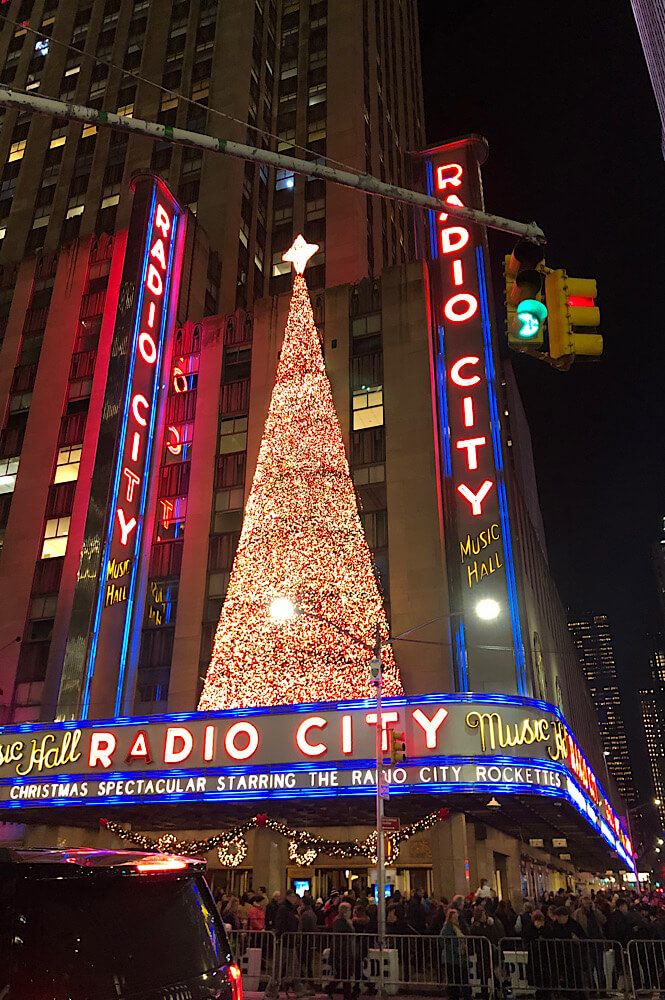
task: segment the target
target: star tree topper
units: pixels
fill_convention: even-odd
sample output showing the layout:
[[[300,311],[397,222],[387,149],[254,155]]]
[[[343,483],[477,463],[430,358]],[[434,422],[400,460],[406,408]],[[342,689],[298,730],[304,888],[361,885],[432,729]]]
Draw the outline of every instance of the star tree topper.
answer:
[[[297,274],[303,274],[308,261],[319,250],[319,245],[315,244],[308,244],[304,239],[302,235],[298,235],[290,249],[282,255],[282,260],[291,262]]]

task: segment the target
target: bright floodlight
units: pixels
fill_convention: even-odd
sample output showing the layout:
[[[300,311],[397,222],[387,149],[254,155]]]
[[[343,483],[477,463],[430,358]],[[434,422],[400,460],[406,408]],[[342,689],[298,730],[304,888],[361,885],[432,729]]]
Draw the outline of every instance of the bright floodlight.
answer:
[[[659,798],[655,798],[654,801],[654,805],[659,806],[661,805],[661,801]]]
[[[283,622],[294,617],[296,612],[293,604],[288,598],[280,597],[274,599],[271,603],[269,610],[269,616],[273,622]]]
[[[495,599],[482,599],[476,606],[476,612],[479,617],[484,620],[491,620],[497,618],[500,612],[500,605]]]

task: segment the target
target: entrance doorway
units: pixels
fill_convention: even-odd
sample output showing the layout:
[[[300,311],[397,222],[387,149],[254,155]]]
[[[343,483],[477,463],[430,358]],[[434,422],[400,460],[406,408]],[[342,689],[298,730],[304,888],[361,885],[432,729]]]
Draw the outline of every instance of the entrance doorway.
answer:
[[[500,900],[504,898],[508,887],[507,870],[507,855],[496,852],[493,852],[494,866],[494,873],[497,897]]]

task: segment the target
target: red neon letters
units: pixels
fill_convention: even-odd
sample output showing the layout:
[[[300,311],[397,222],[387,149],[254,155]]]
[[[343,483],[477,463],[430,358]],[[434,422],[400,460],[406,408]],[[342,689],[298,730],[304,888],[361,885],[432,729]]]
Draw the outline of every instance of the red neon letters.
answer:
[[[144,281],[142,304],[136,341],[128,421],[125,433],[121,483],[119,491],[115,517],[120,545],[127,546],[132,540],[138,524],[143,483],[146,472],[146,436],[150,422],[152,389],[159,374],[156,370],[163,313],[165,306],[163,299],[172,242],[174,238],[173,215],[159,202],[155,210],[150,239],[149,261]],[[176,436],[171,446],[176,449],[179,443]]]
[[[465,285],[467,267],[470,274],[475,274],[474,248],[469,229],[460,223],[439,228],[438,239],[440,252],[446,266],[450,263],[450,280],[455,290],[443,301],[443,316],[458,329],[479,313],[479,299],[472,291],[457,290]],[[455,359],[449,369],[449,377],[454,386],[466,389],[475,387],[477,392],[485,394],[484,371],[480,357],[473,355],[464,355]],[[453,442],[456,451],[464,453],[465,467],[468,472],[478,471],[488,444],[488,434],[477,433],[472,436],[461,437]],[[458,163],[449,163],[436,169],[436,185],[438,190],[445,193],[445,201],[450,205],[464,206],[455,192],[448,193],[448,188],[461,188],[464,176],[464,167]],[[493,480],[484,479],[478,487],[462,482],[457,483],[457,493],[468,502],[472,516],[482,516],[484,501],[494,486]],[[477,430],[478,414],[483,411],[474,402],[474,395],[466,394],[460,399],[464,427]],[[449,213],[441,212],[438,217],[439,223],[447,222]],[[452,402],[459,397],[453,393]]]
[[[188,761],[190,767],[199,762],[250,761],[262,745],[261,721],[255,723],[244,719],[207,725],[198,731],[185,725],[168,726],[159,737],[144,728],[138,728],[126,737],[126,741],[109,731],[92,730],[89,734],[88,765],[106,770],[119,763],[117,757],[121,754],[126,763],[140,765],[148,763],[175,765]],[[351,755],[354,751],[354,729],[359,726],[363,731],[359,736],[359,740],[374,742],[372,731],[376,725],[376,712],[355,718],[350,714],[343,714],[335,720],[314,714],[295,720],[290,736],[304,761],[329,755],[333,759],[340,759],[340,754]],[[444,752],[441,741],[442,725],[450,714],[446,708],[438,707],[436,711],[427,709],[388,710],[381,713],[381,726],[384,752],[388,750],[388,726],[396,724],[403,727],[412,720],[414,752],[419,748]]]

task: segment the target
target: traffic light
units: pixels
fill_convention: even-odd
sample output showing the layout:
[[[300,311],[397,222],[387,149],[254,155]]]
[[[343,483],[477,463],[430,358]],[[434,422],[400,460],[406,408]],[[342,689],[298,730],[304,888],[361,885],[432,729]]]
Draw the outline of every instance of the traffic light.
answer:
[[[406,759],[406,752],[405,735],[403,732],[399,733],[389,730],[389,747],[390,763],[393,765],[403,763]]]
[[[566,371],[577,357],[599,357],[603,350],[603,338],[596,331],[600,321],[600,312],[595,303],[597,288],[595,279],[569,278],[564,269],[548,272],[545,281],[545,289],[548,323],[549,354],[555,366]]]
[[[511,256],[506,256],[504,274],[506,285],[507,331],[509,346],[521,351],[536,349],[542,349],[544,338],[544,326],[548,311],[542,301],[542,271],[538,268],[543,265],[543,253],[539,244],[529,240],[520,240],[515,247]]]

